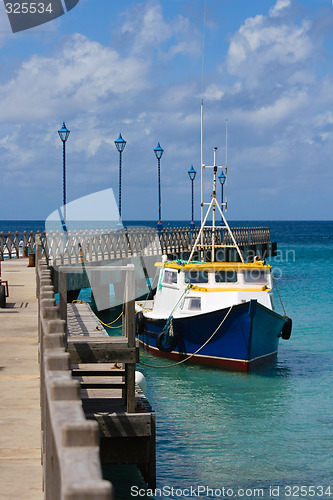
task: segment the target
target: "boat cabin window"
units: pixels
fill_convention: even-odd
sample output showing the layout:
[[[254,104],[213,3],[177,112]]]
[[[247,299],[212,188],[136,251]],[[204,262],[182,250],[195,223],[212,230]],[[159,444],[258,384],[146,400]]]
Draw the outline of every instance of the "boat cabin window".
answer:
[[[206,271],[196,270],[192,270],[190,271],[186,271],[185,274],[185,282],[188,283],[192,283],[196,284],[201,283],[208,283],[208,272]]]
[[[164,272],[163,279],[163,283],[166,284],[177,284],[177,280],[178,272],[176,271],[165,269]]]
[[[185,298],[183,309],[191,310],[195,310],[200,311],[201,309],[201,298],[199,297],[187,297],[189,298]]]
[[[249,270],[245,270],[244,273],[244,282],[247,283],[263,284],[267,284],[267,274],[265,270],[255,269],[251,269]]]
[[[218,283],[236,283],[237,281],[237,271],[235,270],[220,270],[215,272],[215,282]]]

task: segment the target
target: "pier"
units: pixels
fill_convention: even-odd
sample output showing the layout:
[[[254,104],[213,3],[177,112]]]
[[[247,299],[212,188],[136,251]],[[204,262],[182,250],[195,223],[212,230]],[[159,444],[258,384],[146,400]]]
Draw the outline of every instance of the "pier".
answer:
[[[6,308],[0,309],[2,361],[0,365],[1,394],[2,400],[0,427],[2,445],[0,454],[1,466],[0,479],[3,486],[0,498],[20,498],[23,491],[29,492],[29,498],[57,500],[105,500],[114,498],[113,485],[102,478],[102,465],[129,464],[137,466],[146,484],[153,489],[156,483],[155,414],[148,401],[135,383],[135,366],[140,358],[134,323],[134,300],[162,254],[179,258],[187,258],[198,231],[185,228],[169,228],[159,232],[145,228],[108,232],[102,231],[46,234],[14,235],[0,235],[0,259],[6,258],[2,265],[2,279],[9,281],[9,295]],[[103,290],[112,283],[123,305],[122,336],[109,337],[87,304],[72,304],[81,288],[92,286],[88,277]],[[249,257],[274,255],[277,246],[270,241],[269,228],[236,228],[234,233],[243,253]],[[233,248],[224,248],[219,260],[233,260]],[[215,236],[228,245],[227,235],[220,229]],[[55,300],[55,293],[59,293],[59,306]]]
[[[0,499],[4,500],[20,498],[28,498],[32,500],[43,500],[41,453],[40,386],[38,356],[38,327],[35,268],[27,268],[28,259],[21,259],[2,262],[2,278],[8,280],[10,285],[6,309],[0,309],[0,347],[1,351],[0,366],[0,396],[1,400],[0,413]]]
[[[64,305],[56,306],[51,273],[44,259],[39,259],[37,268],[29,268],[27,258],[2,262],[2,278],[8,280],[10,293],[6,308],[0,309],[2,362],[0,367],[1,393],[2,401],[0,427],[1,437],[0,498],[22,498],[60,500],[103,500],[115,498],[112,484],[102,478],[102,465],[133,464],[138,467],[146,484],[151,488],[156,485],[155,416],[147,399],[135,383],[135,367],[139,354],[134,328],[134,301],[126,299],[123,315],[123,336],[109,337],[86,304],[65,304],[65,320],[60,317],[64,315]],[[133,285],[134,269],[130,266],[116,270],[126,276],[126,291]],[[37,247],[37,256],[42,253]]]
[[[158,231],[150,227],[138,228],[133,227],[124,230],[106,231],[102,230],[80,231],[70,231],[65,235],[59,232],[48,233],[48,239],[46,233],[21,232],[4,233],[0,231],[0,260],[7,258],[20,258],[36,251],[36,236],[40,238],[43,250],[43,255],[55,265],[80,262],[84,258],[88,262],[93,262],[138,256],[166,254],[170,258],[185,258],[189,255],[198,234],[200,228],[176,227],[168,227]],[[244,255],[245,260],[250,259],[257,255],[263,258],[276,255],[276,243],[270,241],[270,227],[236,227],[232,229],[237,243]],[[222,242],[227,245],[231,243],[229,233],[222,227],[215,234],[217,244]],[[235,257],[231,250],[220,254],[220,260],[231,260]],[[203,243],[210,243],[209,231],[205,231]]]

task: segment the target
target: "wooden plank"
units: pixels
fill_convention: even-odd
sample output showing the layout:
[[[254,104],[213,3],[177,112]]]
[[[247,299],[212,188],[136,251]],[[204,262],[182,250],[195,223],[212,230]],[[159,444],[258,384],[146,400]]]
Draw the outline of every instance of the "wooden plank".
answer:
[[[125,386],[125,382],[121,379],[124,377],[119,377],[111,376],[100,378],[102,377],[90,376],[85,376],[79,375],[81,376],[73,376],[73,379],[80,381],[80,388],[83,389],[115,389],[113,388],[121,389]]]
[[[98,364],[94,364],[96,365],[96,369],[94,368],[87,368],[73,369],[72,367],[72,375],[73,377],[86,376],[106,377],[115,376],[125,376],[125,370],[119,369],[112,369],[106,370],[104,366],[104,362],[102,365]]]
[[[114,382],[103,380],[105,381],[94,381],[96,382],[90,381],[92,382],[84,381],[80,381],[81,390],[82,389],[123,389],[125,386],[125,382],[118,381],[118,382],[114,381]]]
[[[68,344],[68,351],[70,354],[73,363],[108,363],[112,362],[129,363],[136,363],[138,355],[138,348],[134,348],[130,349],[122,343],[109,342],[97,339],[93,341],[82,341],[82,339],[69,339]]]
[[[113,437],[111,438],[120,437],[150,437],[152,432],[152,417],[151,413],[139,413],[107,414],[95,413],[94,418],[99,425],[100,433],[101,437]]]
[[[102,390],[88,389],[84,389],[80,391],[83,408],[87,418],[94,418],[94,414],[119,414],[126,413],[127,409],[124,399],[121,399],[121,390],[117,389]],[[135,414],[142,413],[151,413],[152,409],[150,403],[146,398],[136,394],[135,401]],[[128,414],[132,415],[133,413]]]

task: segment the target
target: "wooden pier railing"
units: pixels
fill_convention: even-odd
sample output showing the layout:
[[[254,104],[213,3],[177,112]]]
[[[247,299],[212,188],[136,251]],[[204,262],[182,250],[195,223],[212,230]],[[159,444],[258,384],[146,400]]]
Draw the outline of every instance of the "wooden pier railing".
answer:
[[[135,367],[139,357],[139,347],[135,335],[135,315],[133,291],[135,287],[135,270],[133,265],[112,267],[111,272],[123,272],[124,290],[124,299],[122,319],[122,336],[109,336],[93,314],[89,305],[68,303],[67,276],[78,271],[78,266],[59,267],[59,307],[55,302],[54,288],[49,267],[42,255],[42,247],[37,236],[36,267],[37,290],[39,309],[39,347],[41,390],[42,441],[42,457],[44,476],[45,500],[109,500],[114,498],[112,484],[102,479],[101,464],[135,464],[141,472],[143,478],[150,488],[156,488],[156,457],[155,416],[148,401],[135,384]]]
[[[30,253],[34,253],[36,248],[36,236],[41,234],[38,232],[36,233],[32,231],[30,232],[25,231],[21,232],[15,231],[17,232],[7,232],[9,233],[0,232],[0,260],[4,260],[6,258],[18,258],[24,256],[26,256]]]
[[[38,283],[40,363],[42,436],[43,483],[46,500],[78,500],[83,498],[87,500],[108,500],[113,499],[113,491],[111,483],[102,479],[99,450],[98,424],[94,421],[86,421],[79,395],[80,382],[73,380],[70,365],[70,355],[65,351],[66,341],[65,322],[59,318],[59,310],[54,301],[54,293],[50,273],[45,262],[41,261],[37,268],[37,282]]]
[[[52,265],[59,265],[83,262],[92,262],[139,256],[147,256],[163,254],[178,254],[190,252],[198,234],[199,228],[192,229],[188,228],[167,228],[157,231],[153,228],[147,227],[143,228],[130,228],[119,231],[105,231],[101,230],[87,231],[70,231],[66,233],[60,232],[46,233],[20,232],[6,233],[0,232],[0,260],[7,258],[17,258],[36,251],[36,236],[40,236],[44,255]],[[266,227],[237,227],[232,230],[237,243],[241,246],[261,245],[270,243],[270,229]],[[216,244],[231,244],[231,239],[226,229],[222,228],[216,231]],[[211,238],[209,230],[205,230],[203,244],[210,244]]]

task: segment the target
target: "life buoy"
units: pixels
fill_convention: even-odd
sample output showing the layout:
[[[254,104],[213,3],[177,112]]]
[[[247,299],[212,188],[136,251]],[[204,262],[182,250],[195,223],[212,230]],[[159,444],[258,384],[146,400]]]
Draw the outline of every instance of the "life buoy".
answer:
[[[292,319],[288,317],[285,317],[287,320],[282,329],[282,333],[281,335],[284,340],[289,340],[291,335],[292,327]]]
[[[156,344],[159,350],[163,352],[170,352],[174,350],[178,343],[178,337],[179,336],[175,335],[169,338],[167,343],[164,342],[164,335],[165,335],[164,331],[157,336],[156,340]]]
[[[136,332],[138,335],[142,335],[144,333],[145,329],[145,319],[143,314],[142,311],[139,311],[136,315]]]

